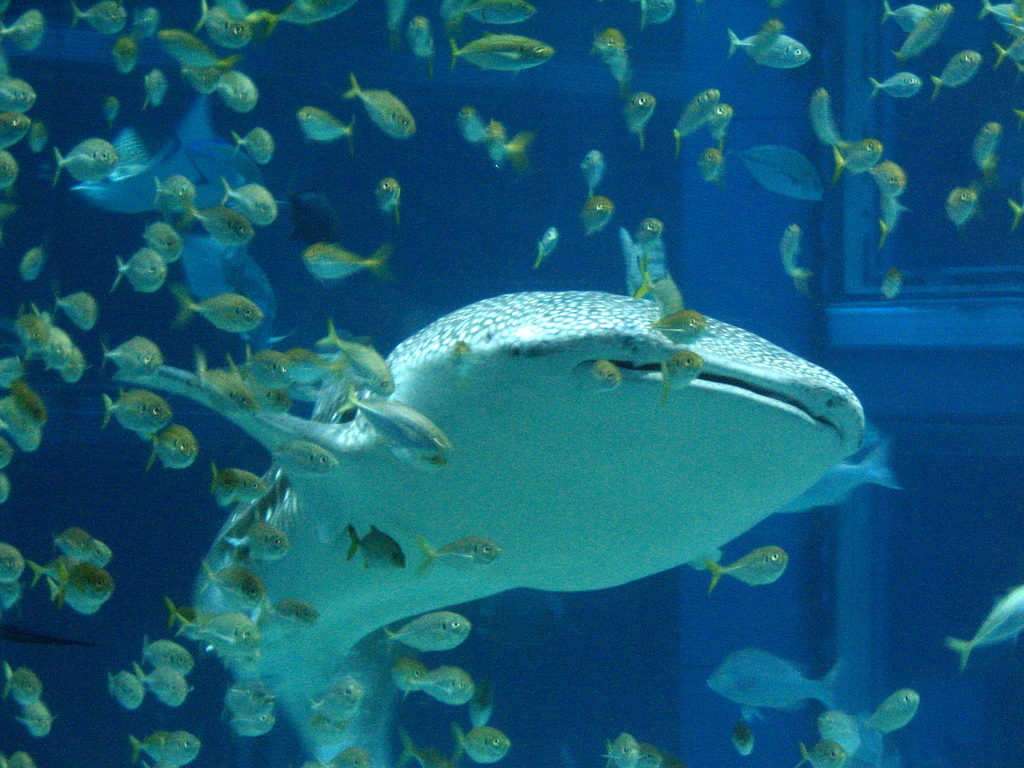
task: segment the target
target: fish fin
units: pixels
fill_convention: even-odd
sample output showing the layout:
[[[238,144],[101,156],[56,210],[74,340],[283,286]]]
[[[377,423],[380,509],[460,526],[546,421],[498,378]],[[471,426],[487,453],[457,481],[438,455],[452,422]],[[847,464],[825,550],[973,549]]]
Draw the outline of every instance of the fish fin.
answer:
[[[748,706],[743,706],[741,709],[741,715],[745,721],[752,722],[763,718],[760,712],[756,707]]]
[[[392,243],[386,243],[381,245],[365,263],[366,267],[380,280],[391,280],[392,276],[388,267],[388,261],[394,251],[396,246]]]
[[[1000,65],[1004,59],[1007,54],[1007,50],[1001,47],[998,42],[992,42],[997,52],[997,60],[993,66],[993,70],[997,69]]]
[[[350,155],[354,157],[355,152],[354,149],[354,127],[355,117],[354,114],[349,123],[344,126],[345,130],[345,135],[349,145]]]
[[[120,283],[123,277],[125,264],[120,256],[115,256],[117,267],[117,275],[110,289],[110,293],[114,292]]]
[[[109,422],[114,411],[115,405],[112,399],[106,393],[102,393],[102,400],[104,407],[104,415],[101,424],[101,429],[105,427]],[[34,587],[35,580],[34,579],[33,585]],[[42,572],[41,567],[39,572]]]
[[[397,762],[397,768],[403,768],[407,763],[416,758],[418,750],[405,729],[400,727],[399,732],[403,750]]]
[[[454,38],[450,36],[448,39],[449,41],[451,52],[450,71],[454,69],[457,59],[460,54],[459,49]]]
[[[181,607],[175,605],[171,599],[165,596],[164,601],[169,613],[168,624],[169,629],[174,626],[175,621],[179,622],[180,626],[175,634],[178,635],[184,631],[184,627],[189,623],[185,616],[181,612]]]
[[[835,709],[835,690],[838,679],[842,671],[844,665],[842,659],[837,659],[832,668],[821,678],[816,682],[821,689],[817,696],[818,700],[822,702],[828,709]]]
[[[210,115],[210,104],[209,97],[204,94],[199,94],[196,100],[176,130],[178,139],[185,149],[216,143],[222,144],[223,140],[214,132]]]
[[[361,90],[355,77],[354,73],[350,73],[350,81],[351,87],[343,94],[343,98],[348,99],[360,97]]]
[[[452,722],[451,726],[453,735],[455,740],[455,746],[452,758],[452,762],[457,765],[462,756],[465,752],[465,748],[466,738],[458,724],[456,722]]]
[[[193,303],[187,290],[182,284],[175,284],[170,287],[171,291],[180,306],[172,325],[176,327],[180,327],[189,321],[195,311]]]
[[[45,573],[45,568],[42,566],[32,561],[26,559],[26,562],[33,574],[30,584],[30,588],[34,587],[38,581]]]
[[[835,170],[831,180],[831,185],[835,185],[839,179],[845,166],[845,161],[838,147],[833,146],[833,155],[835,163]]]
[[[1010,230],[1012,232],[1016,229],[1020,222],[1022,215],[1024,215],[1024,205],[1018,203],[1012,199],[1008,199],[1008,203],[1013,211],[1013,219]]]
[[[742,46],[742,42],[732,30],[728,29],[729,42],[730,44],[728,55],[727,57],[731,57],[735,52],[735,49]]]
[[[125,169],[130,167],[137,170],[133,173],[124,175],[130,176],[137,175],[153,163],[153,159],[146,147],[141,137],[135,129],[129,127],[124,129],[113,139],[112,144],[117,151],[119,160],[111,170],[111,175],[116,175],[119,168]]]
[[[424,554],[424,558],[416,572],[416,576],[422,576],[427,572],[433,563],[436,557],[436,553],[426,539],[422,536],[418,535],[413,535],[414,541]]]
[[[346,529],[351,542],[349,549],[346,556],[346,561],[352,560],[360,546],[360,540],[354,526],[350,523]]]
[[[51,601],[54,602],[56,608],[59,609],[63,606],[66,594],[65,585],[62,578],[60,583],[56,582],[51,577],[47,576],[47,583],[49,588]]]
[[[209,15],[209,6],[207,0],[200,0],[201,15],[193,30],[193,34],[197,34],[202,27],[207,23]]]
[[[959,672],[963,673],[966,667],[969,657],[974,646],[973,642],[959,639],[951,637],[947,637],[944,642],[945,646],[959,655]]]
[[[132,755],[131,764],[137,762],[140,754],[142,744],[139,739],[131,735],[128,735],[132,751]]]
[[[702,558],[701,561],[705,567],[711,574],[711,580],[709,584],[707,594],[710,594],[721,578],[725,574],[725,570],[721,565],[706,558]]]
[[[63,168],[64,159],[56,145],[53,148],[55,159],[55,171],[51,187],[55,188],[56,187]]]
[[[891,444],[889,440],[883,440],[872,449],[861,463],[865,470],[866,481],[884,487],[897,490],[904,490],[893,474],[889,465]]]

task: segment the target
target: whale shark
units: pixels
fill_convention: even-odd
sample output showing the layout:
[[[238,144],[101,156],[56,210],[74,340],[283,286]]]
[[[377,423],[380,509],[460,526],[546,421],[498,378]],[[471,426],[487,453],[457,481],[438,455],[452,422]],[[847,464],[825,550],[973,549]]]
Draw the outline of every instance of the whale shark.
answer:
[[[390,399],[414,408],[444,430],[452,445],[445,464],[431,469],[405,461],[360,413],[345,416],[347,393],[340,384],[323,384],[310,416],[223,408],[190,372],[167,366],[148,376],[120,380],[179,395],[215,410],[272,453],[296,438],[313,442],[338,459],[329,472],[298,471],[272,465],[264,498],[234,507],[203,566],[215,570],[233,562],[237,551],[226,542],[236,526],[253,517],[282,525],[291,539],[291,551],[279,561],[247,564],[262,578],[271,599],[301,598],[319,610],[320,621],[309,627],[265,626],[258,659],[230,663],[236,676],[267,682],[311,753],[325,761],[353,742],[385,750],[393,694],[388,675],[389,646],[380,628],[408,617],[521,587],[555,592],[610,588],[692,561],[739,536],[815,483],[825,472],[861,448],[864,414],[855,394],[833,374],[747,331],[709,318],[703,333],[681,344],[651,327],[659,312],[654,303],[600,292],[527,292],[481,300],[438,319],[397,346],[388,357],[395,384]],[[500,544],[503,555],[483,568],[367,569],[345,557],[349,524],[361,532],[375,525],[414,557],[418,536],[438,545],[470,535],[484,536]],[[360,712],[342,735],[326,738],[314,728],[310,702],[345,675],[354,675],[368,692]],[[705,360],[700,376],[662,398],[661,362],[680,349],[693,350]],[[608,392],[581,384],[580,368],[598,360],[613,360],[624,375],[620,386]],[[205,589],[193,596],[197,608],[218,610],[218,591]]]

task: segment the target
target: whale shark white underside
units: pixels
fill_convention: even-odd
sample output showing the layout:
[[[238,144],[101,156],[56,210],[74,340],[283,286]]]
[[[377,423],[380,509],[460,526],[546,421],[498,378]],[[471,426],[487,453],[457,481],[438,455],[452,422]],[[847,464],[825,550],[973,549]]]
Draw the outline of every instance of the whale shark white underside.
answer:
[[[287,525],[293,548],[282,561],[253,565],[272,599],[302,597],[320,610],[320,621],[310,628],[266,628],[259,662],[233,670],[238,675],[268,681],[312,752],[326,760],[353,740],[372,747],[387,730],[390,694],[382,644],[375,632],[392,621],[519,587],[565,591],[608,588],[689,562],[734,539],[799,494],[861,445],[865,418],[855,394],[832,374],[748,332],[709,318],[706,332],[682,345],[650,327],[657,315],[655,304],[603,293],[517,293],[477,302],[442,318],[397,346],[388,358],[397,387],[391,397],[418,410],[442,428],[454,444],[445,467],[425,472],[398,458],[360,415],[345,424],[337,418],[344,392],[323,389],[311,420],[285,414],[220,412],[270,450],[297,436],[334,451],[341,464],[327,476],[270,470],[271,490],[264,500],[234,510],[220,537],[242,517],[254,515]],[[417,534],[438,545],[472,534],[490,537],[503,547],[502,557],[485,567],[459,569],[436,566],[421,577],[413,566],[400,570],[365,569],[335,543],[350,522],[363,532],[372,524],[394,537],[411,556]],[[310,700],[353,669],[370,694],[342,742],[317,743],[310,731]],[[661,402],[659,363],[681,347],[698,352],[706,362],[702,375]],[[192,374],[167,366],[138,384],[175,393],[215,408]],[[616,360],[625,377],[614,391],[596,391],[581,385],[579,365],[599,359]],[[220,538],[206,559],[214,569],[228,563],[232,554]],[[216,589],[197,596],[200,607],[216,608]],[[453,353],[457,342],[468,344],[472,365]]]

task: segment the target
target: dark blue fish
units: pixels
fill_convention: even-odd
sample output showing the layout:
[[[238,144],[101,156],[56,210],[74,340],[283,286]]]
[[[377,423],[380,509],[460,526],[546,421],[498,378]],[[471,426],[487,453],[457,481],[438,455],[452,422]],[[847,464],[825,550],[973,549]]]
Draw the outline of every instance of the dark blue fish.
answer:
[[[808,159],[797,151],[787,147],[775,145],[763,145],[734,153],[740,157],[747,169],[758,183],[766,190],[795,199],[817,201],[822,199],[824,191],[823,182],[818,172]]]
[[[157,153],[150,154],[138,133],[132,128],[125,129],[112,141],[121,157],[106,179],[78,183],[72,189],[100,208],[125,213],[136,213],[157,209],[155,202],[155,180],[178,174],[190,179],[197,189],[196,207],[201,208],[219,203],[224,193],[221,177],[225,178],[233,188],[248,183],[262,183],[261,171],[244,153],[214,133],[210,119],[208,97],[200,95],[172,136]]]
[[[276,310],[276,300],[268,279],[264,271],[249,254],[245,246],[232,246],[224,244],[209,236],[187,235],[183,239],[181,261],[183,265],[190,294],[195,300],[200,301],[227,292],[243,295],[257,304],[263,313],[264,319],[258,328],[247,335],[247,339],[256,350],[268,345]]]
[[[336,211],[324,195],[312,189],[289,195],[289,208],[293,230],[289,239],[297,240],[307,245],[323,242],[336,242],[338,238],[338,224]]]

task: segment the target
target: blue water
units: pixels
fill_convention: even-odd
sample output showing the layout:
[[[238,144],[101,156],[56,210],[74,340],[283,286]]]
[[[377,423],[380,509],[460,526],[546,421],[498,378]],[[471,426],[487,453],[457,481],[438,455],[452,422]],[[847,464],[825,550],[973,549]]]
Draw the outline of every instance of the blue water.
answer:
[[[336,285],[320,285],[305,271],[284,204],[279,222],[258,232],[248,251],[268,275],[278,304],[273,333],[307,346],[323,335],[325,318],[385,351],[442,314],[488,296],[528,290],[625,290],[616,229],[653,215],[663,220],[671,268],[690,305],[836,370],[860,395],[869,419],[893,440],[893,467],[905,490],[864,489],[844,507],[770,518],[727,548],[727,561],[769,542],[790,552],[790,569],[776,585],[752,589],[727,579],[707,598],[706,575],[684,567],[606,592],[564,595],[513,592],[459,608],[478,628],[447,660],[494,680],[501,726],[514,741],[504,765],[592,768],[603,764],[603,743],[623,730],[699,766],[789,766],[799,759],[798,741],[814,742],[817,704],[798,712],[769,711],[754,727],[754,755],[741,759],[728,741],[739,707],[711,693],[704,680],[728,652],[751,645],[796,660],[818,677],[849,647],[843,681],[852,714],[867,713],[895,688],[912,686],[923,695],[917,719],[885,740],[894,765],[922,768],[1024,766],[1023,656],[1014,644],[979,650],[962,676],[941,639],[971,636],[996,598],[1021,582],[1024,442],[1019,325],[987,326],[969,339],[928,327],[919,336],[889,338],[886,316],[868,344],[833,345],[830,308],[875,304],[882,273],[892,265],[905,272],[906,290],[885,312],[913,313],[930,300],[969,314],[983,296],[1019,314],[1021,253],[1005,197],[1019,198],[1024,155],[1011,107],[1024,107],[1011,62],[992,72],[992,40],[1008,41],[991,19],[976,21],[974,3],[958,3],[954,22],[936,46],[905,66],[927,79],[955,52],[971,46],[986,58],[976,79],[929,102],[930,84],[911,101],[874,100],[854,72],[884,77],[900,69],[891,54],[903,35],[874,5],[792,0],[773,12],[763,1],[682,0],[674,19],[639,31],[639,4],[622,0],[537,0],[538,15],[517,29],[557,48],[549,63],[517,74],[481,71],[462,61],[450,72],[435,1],[410,3],[435,26],[438,53],[432,81],[406,48],[389,50],[381,3],[364,0],[337,18],[307,27],[282,23],[267,41],[246,47],[240,66],[260,87],[260,101],[250,114],[235,114],[211,96],[215,129],[223,137],[261,124],[274,134],[278,152],[263,177],[278,200],[311,188],[325,194],[338,212],[341,244],[365,256],[386,241],[396,243],[391,282],[360,273]],[[51,190],[51,150],[33,156],[23,141],[11,149],[22,169],[11,200],[21,208],[3,227],[0,315],[11,319],[28,301],[49,309],[52,283],[93,293],[102,304],[100,324],[89,334],[73,333],[92,366],[73,387],[31,362],[30,379],[51,410],[42,445],[7,468],[14,492],[0,510],[0,539],[45,563],[55,533],[78,524],[111,546],[117,591],[95,617],[53,608],[42,586],[29,590],[3,622],[97,644],[95,648],[0,644],[0,658],[37,670],[56,721],[48,738],[32,739],[17,721],[14,702],[0,702],[0,753],[27,749],[42,768],[127,764],[128,736],[184,727],[203,739],[199,766],[298,766],[305,757],[282,712],[272,733],[252,741],[235,737],[220,716],[228,672],[198,650],[190,697],[179,711],[148,701],[135,713],[124,712],[106,693],[106,675],[138,660],[143,636],[166,636],[165,594],[184,603],[224,515],[207,492],[210,462],[263,472],[270,456],[224,419],[178,400],[174,416],[197,434],[201,456],[187,471],[144,470],[149,447],[115,425],[100,432],[100,393],[117,391],[100,362],[102,338],[116,344],[136,332],[158,341],[168,362],[189,369],[196,343],[213,357],[244,356],[240,340],[200,325],[172,329],[176,303],[168,290],[144,296],[123,285],[111,294],[116,255],[131,255],[151,214],[130,216],[100,211],[69,191],[67,178]],[[134,125],[156,149],[196,98],[155,40],[143,41],[136,71],[119,76],[108,55],[110,40],[80,24],[72,31],[65,2],[38,3],[50,25],[41,48],[27,54],[4,42],[13,74],[31,83],[40,96],[30,115],[45,122],[58,148]],[[877,135],[910,177],[901,226],[881,251],[875,248],[876,191],[869,177],[846,178],[814,204],[763,191],[729,155],[724,186],[702,183],[695,160],[709,142],[703,131],[687,140],[675,161],[671,130],[688,100],[712,86],[736,109],[725,149],[782,143],[808,155],[828,182],[832,157],[813,137],[806,118],[806,100],[817,86],[828,87],[849,138]],[[635,88],[658,98],[643,152],[624,124],[615,81],[589,48],[605,27],[619,27],[629,41]],[[958,233],[942,211],[947,191],[979,176],[969,155],[976,129],[991,119],[1005,126],[996,184],[982,193],[981,214]],[[535,136],[528,173],[493,168],[483,149],[460,138],[454,117],[463,105]],[[810,64],[792,71],[757,67],[741,52],[727,60],[727,27],[749,36],[773,13],[814,53]],[[365,88],[389,88],[417,117],[417,136],[400,143],[379,132],[358,103],[341,99],[351,71]],[[609,168],[599,190],[617,204],[610,227],[585,239],[578,215],[586,194],[578,162],[594,147],[604,152]],[[305,143],[294,112],[309,103],[356,122],[354,157],[344,144]],[[411,696],[398,710],[419,741],[448,749],[450,712],[431,701]],[[815,273],[811,299],[797,293],[779,263],[777,240],[792,221],[805,229],[804,264]],[[402,183],[401,226],[377,212],[371,190],[386,175]],[[142,76],[154,66],[166,70],[172,87],[162,108],[142,111]],[[26,285],[16,274],[21,253],[39,243],[51,254],[40,279]],[[193,28],[198,12],[193,4],[159,2],[164,27]],[[540,269],[531,270],[538,238],[551,225],[563,233],[558,250]],[[113,93],[123,106],[112,131],[105,126],[99,104]],[[15,1],[3,17],[8,24],[30,4]]]

